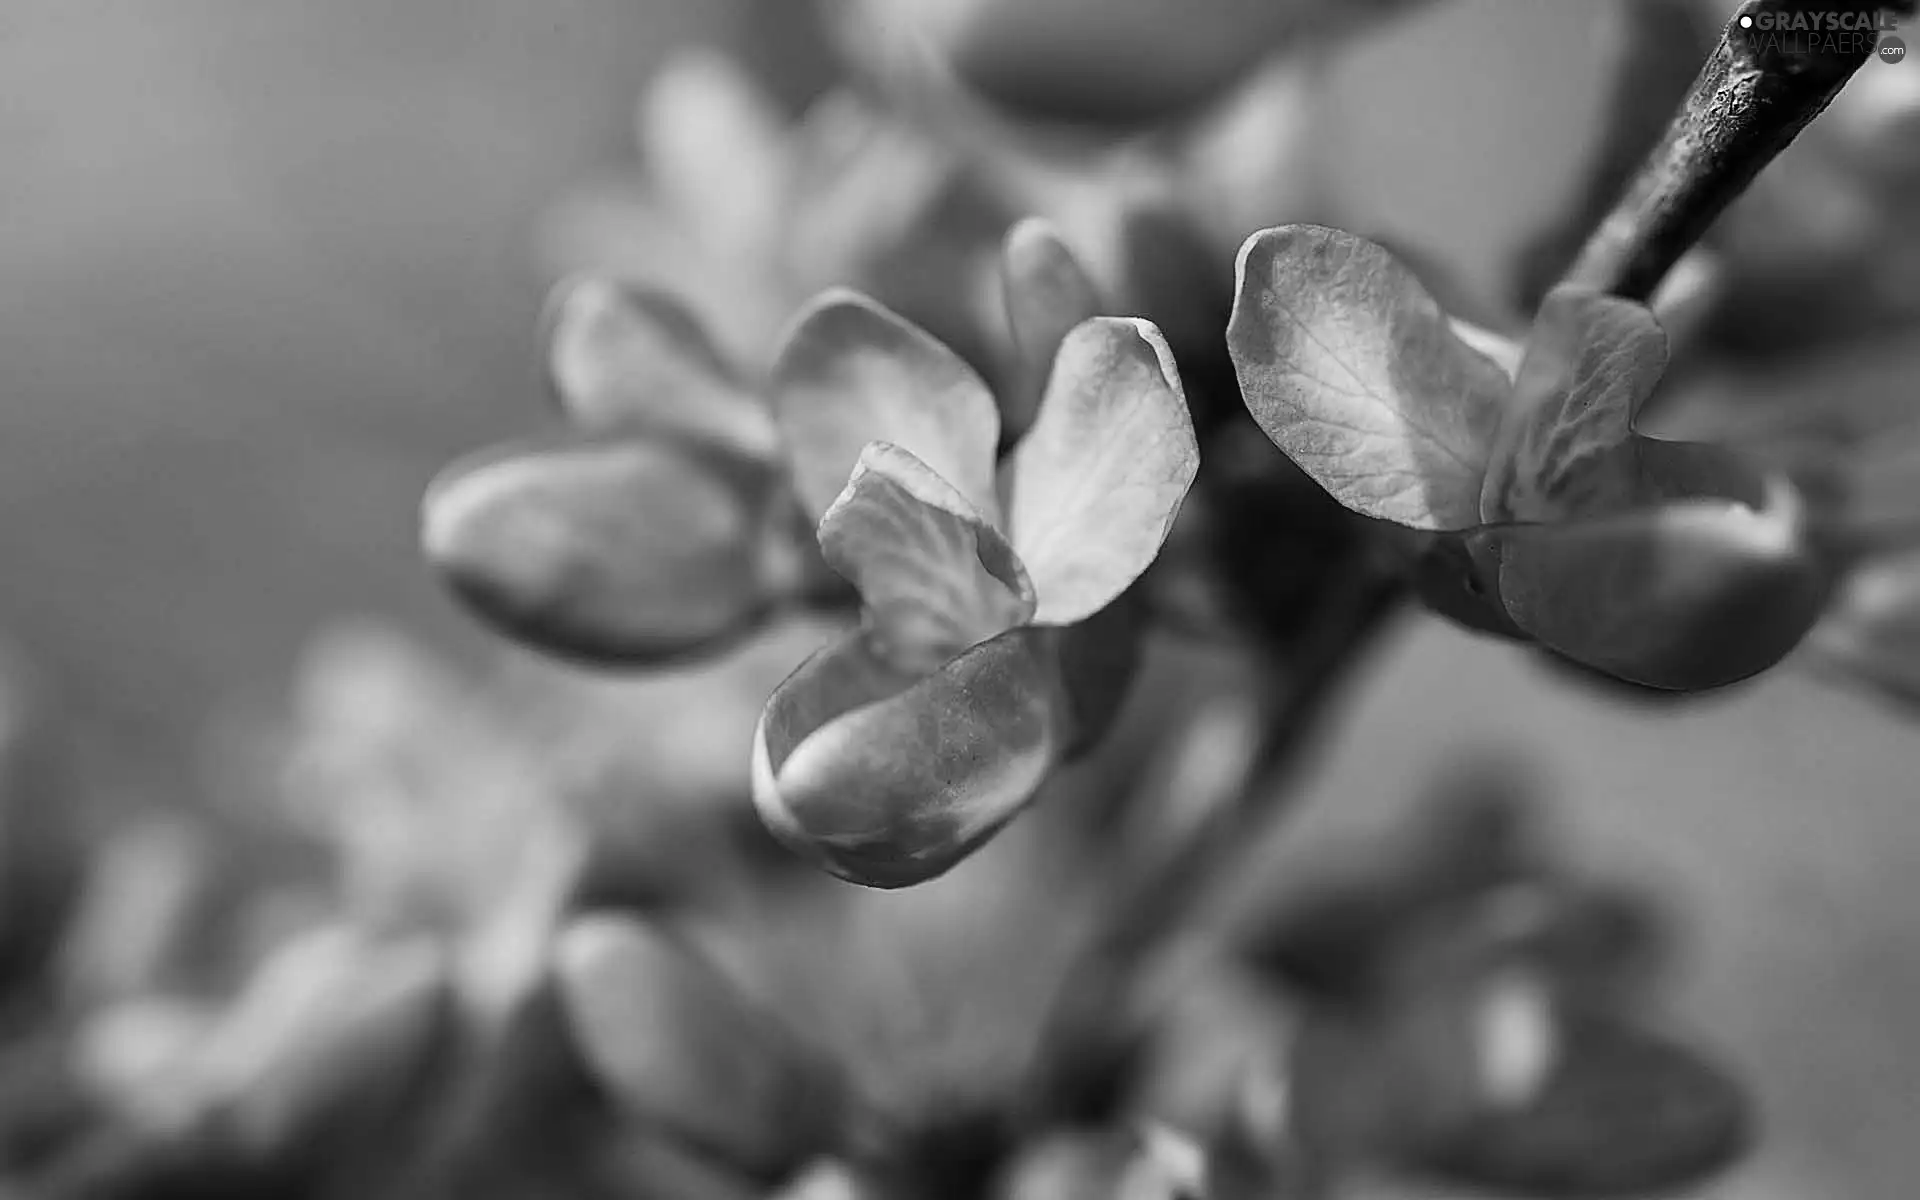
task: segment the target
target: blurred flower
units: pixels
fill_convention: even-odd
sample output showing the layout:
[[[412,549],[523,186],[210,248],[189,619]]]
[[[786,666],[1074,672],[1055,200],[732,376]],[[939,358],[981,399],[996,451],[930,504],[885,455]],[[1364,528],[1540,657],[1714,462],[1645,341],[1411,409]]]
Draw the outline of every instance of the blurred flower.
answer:
[[[1156,0],[845,0],[836,13],[846,40],[886,68],[949,76],[971,91],[1024,118],[1093,126],[1135,126],[1185,116],[1215,100],[1271,57],[1317,54],[1411,4],[1413,0],[1372,0],[1359,4],[1326,3],[1321,0],[1207,0],[1183,7]]]
[[[334,626],[314,641],[297,682],[285,784],[293,815],[329,844],[342,916],[369,930],[419,933],[447,944],[463,995],[482,1010],[500,1010],[537,975],[543,947],[588,854],[590,834],[567,809],[560,778],[524,726],[494,708],[492,699],[404,635],[375,623]]]
[[[1323,1197],[1333,1171],[1382,1162],[1400,1171],[1507,1186],[1691,1178],[1724,1160],[1739,1099],[1689,1050],[1641,1030],[1658,929],[1631,896],[1560,874],[1500,800],[1406,832],[1406,848],[1305,878],[1238,953],[1211,920],[1158,919],[1174,888],[1231,882],[1166,874],[1165,863],[1256,787],[1259,709],[1234,689],[1141,713],[1141,762],[1088,775],[1075,785],[1114,823],[1090,840],[1084,815],[1042,814],[945,879],[905,894],[741,879],[673,909],[577,908],[592,815],[568,803],[580,777],[553,758],[525,687],[476,686],[394,631],[360,622],[318,640],[299,679],[287,785],[294,815],[325,838],[334,891],[258,954],[244,953],[232,988],[180,970],[179,922],[209,890],[266,909],[306,885],[267,878],[238,895],[207,882],[207,843],[184,824],[129,825],[74,929],[122,928],[95,950],[72,953],[75,1015],[62,1070],[81,1084],[32,1192],[62,1200],[171,1195],[646,1196],[691,1200],[1077,1196],[1171,1200]],[[712,874],[757,870],[661,826],[671,848]],[[1628,1135],[1635,1152],[1594,1166],[1593,1146]],[[1626,1095],[1636,1122],[1595,1098]],[[148,905],[151,923],[108,919]],[[1051,400],[1029,436],[1048,437]]]
[[[614,1106],[633,1127],[662,1131],[736,1177],[742,1195],[910,1197],[948,1195],[1193,1197],[1209,1130],[1172,1131],[1139,1103],[1138,1045],[1158,1038],[1167,1001],[1186,986],[1204,986],[1215,959],[1179,955],[1178,975],[1166,965],[1167,941],[1146,944],[1119,969],[1091,977],[1075,970],[1124,916],[1117,894],[1139,885],[1148,846],[1090,853],[1074,824],[1035,819],[937,882],[899,894],[835,886],[669,921],[591,913],[570,926],[556,948],[557,981],[571,1035]],[[1182,803],[1210,810],[1247,785],[1244,772],[1221,771],[1198,750],[1217,745],[1218,709],[1201,719],[1180,719],[1131,799],[1144,817],[1171,784]],[[1238,1086],[1237,1062],[1189,1085],[1195,1095]],[[1177,936],[1205,940],[1205,930],[1183,926]]]
[[[431,1116],[424,1091],[452,1030],[452,989],[442,961],[430,945],[333,925],[276,948],[228,1002],[165,1007],[157,997],[119,1005],[98,1015],[80,1048],[103,1103],[87,1132],[43,1172],[35,1194],[74,1198],[217,1194],[334,1194],[348,1194],[409,1153],[409,1140]]]
[[[604,913],[582,916],[561,936],[554,960],[564,1027],[625,1128],[649,1131],[708,1165],[697,1196],[1068,1196],[1312,1200],[1367,1172],[1543,1196],[1630,1195],[1690,1185],[1721,1169],[1745,1146],[1751,1118],[1742,1093],[1697,1051],[1657,1029],[1649,1004],[1665,943],[1665,918],[1635,890],[1574,875],[1541,846],[1508,775],[1449,777],[1421,823],[1292,878],[1227,949],[1211,925],[1180,924],[1097,976],[1077,972],[1088,949],[1111,941],[1150,847],[1085,861],[1056,840],[1067,827],[1031,822],[941,881],[902,894],[824,888],[777,900],[778,922],[760,902],[670,921]],[[1178,806],[1211,812],[1249,784],[1243,771],[1214,771],[1219,712],[1186,722],[1136,785],[1139,815],[1148,818],[1170,783]],[[661,1168],[634,1161],[633,1188],[645,1194]],[[1139,826],[1149,838],[1169,835],[1165,819]]]
[[[655,904],[701,872],[734,868],[720,816],[745,805],[651,808],[645,795],[623,794],[621,820],[647,826],[662,843],[635,857],[631,835],[605,842],[593,835],[610,814],[575,764],[551,755],[544,720],[524,688],[476,687],[402,634],[364,621],[335,628],[316,641],[301,671],[284,748],[286,812],[306,833],[320,835],[330,876],[318,892],[296,879],[209,884],[206,836],[174,821],[120,827],[66,939],[67,1003],[73,1007],[70,1065],[85,1101],[76,1142],[51,1165],[49,1195],[141,1195],[156,1187],[209,1188],[229,1176],[243,1187],[340,1189],[338,1195],[432,1164],[502,1077],[543,1096],[545,1087],[500,1057],[543,990],[553,933],[581,895]],[[182,957],[195,949],[180,926],[203,917],[209,896],[238,908],[221,922],[229,941],[266,919],[275,927],[261,948],[237,947],[238,985],[229,991]],[[295,897],[304,909],[292,927],[270,920],[271,909]],[[621,889],[595,888],[595,872],[619,878]]]
[[[1218,334],[1232,299],[1218,262],[1253,228],[1277,218],[1310,219],[1330,205],[1322,140],[1324,59],[1308,54],[1279,61],[1239,82],[1205,117],[1177,130],[1113,146],[1069,146],[941,95],[926,104],[896,88],[876,99],[852,88],[830,92],[790,126],[732,63],[710,51],[685,52],[663,70],[639,108],[644,180],[611,188],[587,188],[555,208],[546,239],[551,269],[626,281],[637,290],[673,294],[706,325],[727,362],[748,379],[761,374],[790,313],[815,292],[838,285],[860,289],[934,333],[998,383],[1002,360],[1015,355],[1001,311],[998,251],[1016,215],[1040,214],[1066,233],[1116,314],[1144,317],[1160,325],[1181,358],[1219,357]]]
[[[1691,1047],[1654,1031],[1647,1001],[1664,942],[1664,916],[1635,891],[1578,878],[1548,856],[1510,779],[1479,769],[1447,779],[1417,824],[1390,841],[1323,858],[1319,870],[1293,879],[1250,928],[1245,953],[1254,969],[1297,990],[1306,1000],[1288,1055],[1290,1122],[1296,1136],[1339,1172],[1375,1164],[1405,1175],[1495,1192],[1547,1196],[1637,1195],[1692,1185],[1726,1166],[1747,1146],[1752,1120],[1741,1089]]]
[[[752,375],[762,370],[789,315],[805,298],[829,286],[855,286],[872,292],[972,353],[995,318],[995,247],[1012,215],[973,177],[956,151],[848,90],[819,100],[797,126],[789,123],[733,62],[712,51],[687,51],[665,66],[640,105],[638,128],[644,179],[582,190],[551,212],[543,236],[545,260],[561,274],[589,273],[638,282],[679,295],[713,330],[728,359]]]

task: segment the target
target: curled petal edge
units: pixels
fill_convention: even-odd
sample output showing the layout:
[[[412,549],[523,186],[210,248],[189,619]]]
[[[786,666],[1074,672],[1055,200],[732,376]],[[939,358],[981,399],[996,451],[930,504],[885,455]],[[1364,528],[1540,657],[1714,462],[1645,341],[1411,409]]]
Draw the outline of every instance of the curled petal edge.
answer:
[[[927,881],[956,866],[1025,808],[1063,754],[1070,724],[1049,631],[1022,626],[969,648],[930,673],[918,677],[898,671],[876,655],[861,632],[813,656],[775,690],[756,729],[752,766],[755,805],[771,831],[789,847],[845,880],[874,888],[899,888]]]

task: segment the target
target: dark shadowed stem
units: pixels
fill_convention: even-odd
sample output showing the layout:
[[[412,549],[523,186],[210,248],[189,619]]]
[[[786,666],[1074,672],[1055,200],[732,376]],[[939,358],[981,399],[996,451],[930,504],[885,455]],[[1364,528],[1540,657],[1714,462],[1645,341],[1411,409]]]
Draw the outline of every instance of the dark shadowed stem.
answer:
[[[1273,658],[1266,727],[1240,801],[1215,812],[1178,846],[1172,846],[1131,885],[1128,900],[1119,907],[1112,937],[1114,949],[1126,957],[1140,952],[1183,926],[1193,906],[1204,900],[1213,882],[1234,875],[1240,855],[1258,852],[1265,831],[1288,811],[1279,800],[1338,706],[1339,697],[1378,640],[1377,635],[1403,607],[1409,591],[1398,572],[1374,570],[1369,565],[1331,581],[1311,634]]]
[[[1044,1055],[1031,1100],[1044,1109],[1071,1103],[1074,1072],[1105,1047],[1082,1045],[1086,1031],[1110,1030],[1115,1004],[1125,1004],[1128,982],[1159,952],[1167,949],[1223,882],[1243,875],[1242,867],[1272,841],[1269,834],[1290,808],[1281,801],[1288,782],[1306,765],[1306,754],[1337,709],[1338,697],[1379,639],[1377,635],[1403,607],[1410,591],[1399,574],[1375,570],[1369,565],[1332,580],[1311,634],[1297,641],[1283,659],[1276,655],[1269,677],[1275,680],[1258,754],[1235,801],[1216,810],[1176,845],[1161,846],[1121,882],[1125,890],[1104,915],[1097,935],[1068,970],[1040,1044]]]
[[[1587,243],[1565,281],[1645,302],[1670,269],[1756,177],[1830,102],[1856,70],[1874,55],[1872,34],[1843,38],[1844,47],[1817,53],[1804,52],[1809,37],[1766,37],[1764,31],[1785,13],[1861,13],[1866,5],[1828,0],[1747,0],[1735,14],[1666,134],[1620,200]],[[1894,6],[1912,12],[1912,2]]]

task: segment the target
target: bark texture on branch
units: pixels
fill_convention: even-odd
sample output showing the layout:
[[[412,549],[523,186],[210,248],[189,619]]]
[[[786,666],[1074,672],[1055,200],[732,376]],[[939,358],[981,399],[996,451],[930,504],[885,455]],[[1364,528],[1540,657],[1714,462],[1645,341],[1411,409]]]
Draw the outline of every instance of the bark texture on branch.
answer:
[[[1766,32],[1769,27],[1798,14],[1855,14],[1872,10],[1867,6],[1820,0],[1747,0],[1733,16],[1667,133],[1617,205],[1597,229],[1564,281],[1646,301],[1672,266],[1756,177],[1831,101],[1857,69],[1874,56],[1873,35],[1851,31],[1838,37]],[[1887,6],[1888,11],[1912,12],[1913,4]]]

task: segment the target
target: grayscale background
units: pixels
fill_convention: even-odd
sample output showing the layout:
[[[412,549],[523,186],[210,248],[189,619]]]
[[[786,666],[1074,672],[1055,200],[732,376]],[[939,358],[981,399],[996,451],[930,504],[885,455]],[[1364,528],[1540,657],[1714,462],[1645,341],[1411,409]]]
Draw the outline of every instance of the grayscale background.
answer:
[[[654,63],[685,39],[758,39],[790,0],[7,0],[0,26],[0,626],[67,684],[72,708],[152,790],[192,804],[197,757],[225,718],[283,694],[298,646],[322,622],[359,611],[387,615],[468,656],[483,640],[444,600],[412,555],[419,489],[448,457],[531,425],[534,317],[545,285],[530,250],[534,217],[575,178],[628,157],[631,104]],[[1770,1128],[1760,1158],[1710,1193],[1731,1200],[1908,1200],[1920,1166],[1920,739],[1868,703],[1787,672],[1727,702],[1638,712],[1553,683],[1518,654],[1477,644],[1429,619],[1391,645],[1324,760],[1286,854],[1303,854],[1342,825],[1381,820],[1441,757],[1483,745],[1527,747],[1585,848],[1674,889],[1690,923],[1686,1009],[1758,1076]],[[1514,244],[1565,199],[1618,32],[1609,6],[1586,0],[1463,0],[1371,44],[1345,71],[1342,144],[1350,201],[1490,282]],[[797,102],[814,73],[799,54],[769,61]]]

